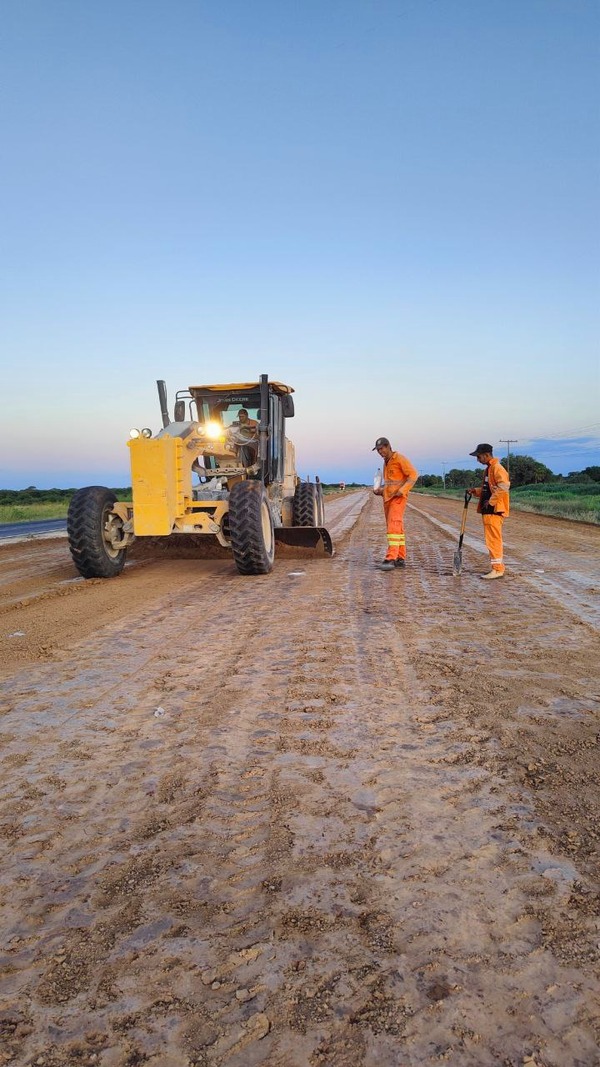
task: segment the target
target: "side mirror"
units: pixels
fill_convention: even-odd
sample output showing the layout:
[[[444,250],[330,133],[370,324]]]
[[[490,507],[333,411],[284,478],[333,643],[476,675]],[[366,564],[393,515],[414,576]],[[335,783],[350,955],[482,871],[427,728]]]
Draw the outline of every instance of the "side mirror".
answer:
[[[289,418],[294,416],[294,402],[292,396],[289,394],[284,394],[281,398],[282,413],[285,418]]]
[[[176,400],[174,407],[174,422],[185,422],[185,401],[181,399],[178,400]]]

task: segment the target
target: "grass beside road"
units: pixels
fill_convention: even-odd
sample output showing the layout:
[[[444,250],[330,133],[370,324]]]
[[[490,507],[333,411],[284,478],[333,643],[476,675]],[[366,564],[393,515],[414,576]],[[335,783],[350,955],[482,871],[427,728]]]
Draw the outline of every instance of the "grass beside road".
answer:
[[[511,490],[510,497],[511,510],[521,510],[576,521],[600,524],[600,483],[566,484],[559,482],[551,482],[537,485],[522,486]],[[412,492],[463,500],[465,489],[417,489]]]
[[[544,483],[539,485],[519,487],[511,492],[511,505],[518,509],[563,518],[600,524],[600,483],[566,485],[559,483]]]
[[[8,505],[0,505],[0,524],[6,524],[33,521],[40,521],[66,518],[68,509],[68,502],[51,502],[30,504]]]
[[[60,500],[43,499],[45,490],[34,490],[42,499],[28,500],[23,502],[19,500],[17,494],[10,491],[11,495],[18,498],[6,503],[0,503],[0,524],[5,524],[36,521],[46,521],[56,519],[66,519],[70,500],[75,490],[49,490],[48,495],[60,493]],[[131,500],[131,488],[122,489],[112,489],[118,500]],[[30,496],[30,490],[22,491]],[[9,491],[2,491],[7,495]]]

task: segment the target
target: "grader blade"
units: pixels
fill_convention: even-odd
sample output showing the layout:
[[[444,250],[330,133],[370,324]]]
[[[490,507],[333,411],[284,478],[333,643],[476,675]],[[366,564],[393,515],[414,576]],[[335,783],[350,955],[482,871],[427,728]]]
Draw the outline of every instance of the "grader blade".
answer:
[[[323,527],[293,526],[291,527],[276,527],[274,531],[275,541],[284,545],[294,547],[320,550],[320,554],[332,556],[334,552],[332,540],[328,530]]]

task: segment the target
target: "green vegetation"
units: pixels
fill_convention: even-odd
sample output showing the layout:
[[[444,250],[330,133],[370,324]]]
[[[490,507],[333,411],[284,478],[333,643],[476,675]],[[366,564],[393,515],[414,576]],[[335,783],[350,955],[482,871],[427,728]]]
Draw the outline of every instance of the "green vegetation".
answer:
[[[554,474],[549,468],[526,455],[510,455],[511,508],[579,521],[600,523],[600,466],[590,466],[579,472],[572,472],[566,476]],[[441,496],[462,498],[465,489],[481,486],[484,467],[475,469],[450,469],[444,479],[437,475],[424,474],[420,476],[414,490]],[[504,457],[500,460],[506,468],[508,459]]]
[[[526,455],[510,455],[510,477],[512,491],[516,488],[549,483],[563,485],[600,483],[600,466],[590,466],[579,472],[572,472],[566,476],[554,474],[549,468]],[[481,485],[483,473],[483,466],[475,469],[450,469],[443,479],[440,475],[422,474],[418,479],[417,488],[449,489],[468,488]],[[508,459],[502,456],[500,460],[504,467],[508,467]]]
[[[553,482],[541,484],[521,486],[511,491],[511,506],[518,510],[529,511],[552,516],[600,524],[600,482],[588,484],[576,484]]]
[[[34,487],[29,487],[24,490],[0,490],[0,523],[12,523],[48,520],[66,518],[71,497],[75,492],[75,488],[40,490]],[[127,500],[131,498],[131,487],[113,489],[119,500]]]
[[[590,467],[564,477],[550,473],[551,480],[522,484],[513,471],[514,457],[511,456],[511,508],[563,518],[600,524],[600,467]],[[9,523],[66,518],[69,503],[75,489],[59,489],[39,490],[33,486],[23,490],[0,490],[0,523]],[[482,478],[482,470],[448,471],[444,488],[442,477],[435,475],[421,475],[413,492],[462,499],[465,488],[480,486]],[[131,486],[112,489],[119,500],[131,500]],[[324,494],[339,492],[339,483],[322,483]],[[346,482],[346,491],[364,487],[360,483]]]
[[[14,523],[41,520],[49,520],[67,517],[68,502],[65,503],[48,503],[13,505],[0,504],[0,523]]]
[[[77,490],[73,488],[41,490],[33,487],[22,490],[0,490],[0,524],[59,519],[66,518],[70,499]],[[132,493],[131,487],[113,488],[118,500],[130,500]],[[324,494],[339,492],[339,483],[323,484]],[[359,488],[358,483],[346,483],[346,491]]]
[[[511,489],[510,500],[511,510],[519,510],[573,520],[600,524],[600,482],[572,483],[564,479],[547,483],[526,485]],[[464,488],[423,487],[417,486],[413,492],[463,500]],[[470,482],[471,486],[480,483],[481,479],[476,483]]]

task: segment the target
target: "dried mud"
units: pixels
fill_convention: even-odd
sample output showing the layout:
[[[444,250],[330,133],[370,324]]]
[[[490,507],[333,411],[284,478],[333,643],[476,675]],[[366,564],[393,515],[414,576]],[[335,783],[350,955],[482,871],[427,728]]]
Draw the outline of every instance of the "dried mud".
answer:
[[[278,555],[271,576],[241,579],[228,558],[172,559],[139,552],[113,582],[78,580],[61,538],[0,546],[0,656],[1,864],[0,1064],[192,1067],[347,1067],[445,1064],[486,1067],[591,1067],[599,1063],[598,795],[599,705],[597,688],[600,530],[517,513],[506,526],[508,573],[501,583],[478,582],[487,561],[477,517],[469,516],[462,577],[451,577],[461,505],[414,495],[407,517],[409,564],[405,572],[380,573],[372,567],[385,548],[380,501],[360,491],[327,503],[327,520],[338,549],[333,560]]]

